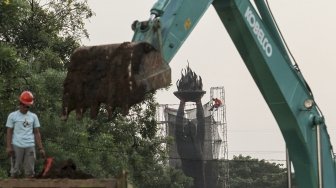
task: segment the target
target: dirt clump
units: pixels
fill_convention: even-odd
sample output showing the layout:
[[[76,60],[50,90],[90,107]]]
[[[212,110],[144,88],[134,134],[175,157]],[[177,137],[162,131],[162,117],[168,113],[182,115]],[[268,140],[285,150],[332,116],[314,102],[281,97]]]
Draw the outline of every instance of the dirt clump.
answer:
[[[133,105],[143,101],[146,93],[155,91],[160,88],[167,87],[171,81],[171,74],[170,67],[163,60],[160,53],[152,46],[147,43],[137,43],[125,42],[121,44],[112,44],[96,46],[82,47],[78,48],[72,55],[68,68],[68,72],[65,80],[63,84],[64,90],[63,89],[62,119],[66,120],[70,112],[75,110],[77,119],[81,119],[86,110],[90,108],[90,117],[94,120],[97,116],[102,103],[106,104],[106,109],[110,119],[117,107],[123,115],[128,114],[129,108]]]

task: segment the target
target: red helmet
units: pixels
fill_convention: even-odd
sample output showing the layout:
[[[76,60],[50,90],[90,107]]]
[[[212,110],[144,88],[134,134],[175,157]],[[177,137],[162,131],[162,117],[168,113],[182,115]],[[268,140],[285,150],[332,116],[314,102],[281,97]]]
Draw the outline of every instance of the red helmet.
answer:
[[[33,94],[29,91],[23,91],[21,94],[19,99],[21,103],[22,103],[29,106],[33,105],[33,101],[34,103],[33,98],[34,100]]]

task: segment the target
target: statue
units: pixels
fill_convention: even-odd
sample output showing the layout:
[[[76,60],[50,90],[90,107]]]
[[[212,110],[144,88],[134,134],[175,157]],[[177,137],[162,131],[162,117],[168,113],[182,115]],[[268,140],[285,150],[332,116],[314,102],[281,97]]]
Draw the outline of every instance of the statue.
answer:
[[[204,146],[205,130],[205,125],[204,112],[202,104],[201,99],[205,93],[202,89],[202,79],[193,72],[188,65],[185,71],[181,73],[181,78],[176,82],[178,91],[174,92],[174,95],[180,99],[180,104],[177,113],[175,135],[177,150],[181,158],[182,165],[182,169],[186,175],[194,178],[194,184],[195,188],[206,188],[205,175],[205,168],[203,150]],[[197,120],[196,124],[190,120],[186,122],[184,118],[184,111],[186,102],[196,102],[196,112]]]

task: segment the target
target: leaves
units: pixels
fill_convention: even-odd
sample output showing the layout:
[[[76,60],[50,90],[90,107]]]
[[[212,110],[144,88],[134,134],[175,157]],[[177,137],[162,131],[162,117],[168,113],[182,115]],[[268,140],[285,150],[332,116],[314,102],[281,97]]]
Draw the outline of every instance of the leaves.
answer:
[[[8,45],[2,44],[0,42],[0,75],[3,75],[8,73],[12,71],[14,67],[18,65],[17,55],[17,51],[12,47]]]
[[[264,160],[253,159],[252,157],[248,156],[245,157],[241,155],[237,156],[234,156],[230,163],[229,162],[230,168],[230,187],[233,188],[249,187],[254,188],[262,188],[266,187],[271,188],[279,188],[286,187],[287,181],[287,169],[282,167],[280,164],[272,163],[267,162]]]

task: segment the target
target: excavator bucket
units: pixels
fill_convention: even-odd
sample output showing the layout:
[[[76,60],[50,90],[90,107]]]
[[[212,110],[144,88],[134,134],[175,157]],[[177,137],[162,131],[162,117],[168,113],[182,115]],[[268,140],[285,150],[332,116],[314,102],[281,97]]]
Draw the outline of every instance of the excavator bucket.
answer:
[[[68,72],[63,84],[64,90],[63,89],[62,119],[66,120],[70,112],[75,110],[77,119],[81,119],[86,110],[90,108],[90,116],[93,120],[97,117],[101,104],[105,104],[110,119],[115,111],[118,107],[123,115],[127,115],[130,107],[144,100],[145,94],[149,92],[153,92],[161,88],[167,87],[171,82],[171,71],[169,66],[164,61],[160,53],[153,46],[148,43],[143,42],[139,43],[131,42],[125,42],[120,44],[114,44],[84,47],[77,48],[72,55],[68,67]]]

